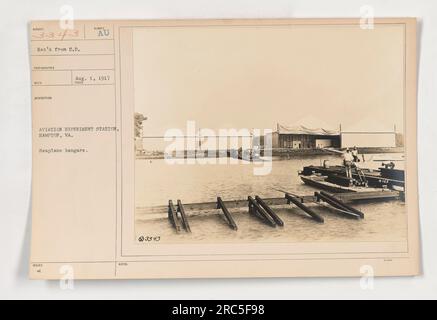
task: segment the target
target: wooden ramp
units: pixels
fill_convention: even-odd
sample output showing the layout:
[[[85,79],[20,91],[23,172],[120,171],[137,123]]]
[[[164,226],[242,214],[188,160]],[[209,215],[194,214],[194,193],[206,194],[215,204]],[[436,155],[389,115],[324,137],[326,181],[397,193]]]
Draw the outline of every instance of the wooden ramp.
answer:
[[[258,196],[256,196],[255,199],[257,202],[266,212],[274,221],[277,225],[282,227],[284,226],[284,222],[280,218],[270,207],[265,201]]]
[[[259,205],[257,201],[250,196],[248,196],[248,203],[249,213],[257,217],[262,221],[268,225],[272,227],[276,227],[276,224],[272,217]]]
[[[182,225],[186,232],[191,232],[191,229],[189,225],[188,219],[186,215],[184,207],[181,201],[182,200],[177,200],[177,202],[178,212],[179,212],[181,217]]]
[[[217,197],[217,202],[211,202],[184,204],[178,198],[176,208],[172,200],[169,200],[167,206],[162,206],[143,208],[148,213],[155,214],[166,213],[170,222],[178,234],[182,231],[191,233],[187,210],[201,212],[202,210],[209,211],[214,211],[220,209],[224,216],[226,221],[231,229],[238,230],[237,225],[228,208],[242,209],[246,207],[249,213],[264,223],[271,227],[284,226],[284,222],[272,208],[272,206],[283,206],[293,204],[307,214],[317,222],[324,223],[324,218],[318,213],[313,210],[309,205],[322,205],[347,218],[364,219],[364,213],[353,207],[350,203],[357,201],[390,200],[398,200],[402,198],[404,193],[400,191],[388,190],[335,193],[329,193],[322,190],[316,192],[312,195],[307,195],[301,196],[284,191],[284,198],[267,198],[263,199],[257,195],[253,198],[252,196],[248,196],[247,200],[232,200],[224,201],[221,197]]]
[[[352,192],[336,193],[335,197],[345,203],[351,203],[359,201],[381,201],[402,200],[403,195],[402,191],[387,190],[367,191],[364,190],[359,192]],[[185,203],[184,208],[186,213],[190,211],[202,212],[203,211],[215,210],[219,207],[216,200],[211,202],[193,203]],[[137,212],[144,214],[165,214],[169,213],[169,205],[160,205],[162,206],[142,207],[136,207]],[[229,210],[235,209],[237,210],[249,207],[248,206],[248,199],[240,200],[222,200],[222,204]],[[263,201],[270,206],[276,206],[287,205],[289,202],[285,197],[277,197],[275,198],[263,198]],[[317,201],[316,195],[312,194],[310,195],[303,195],[298,197],[301,203],[312,203]]]
[[[331,198],[321,193],[317,192],[315,192],[315,196],[316,196],[318,202],[323,201],[327,203],[332,206],[335,210],[335,212],[339,213],[346,217],[351,218],[359,219],[360,217],[361,216],[353,212],[344,206],[343,206],[338,202],[337,202]]]
[[[292,204],[294,204],[302,210],[309,215],[316,221],[320,223],[324,223],[324,219],[310,208],[305,205],[304,206],[303,199],[302,199],[290,194],[286,193],[285,195],[285,199],[286,199],[288,204],[294,203]]]
[[[221,209],[231,229],[236,230],[238,230],[238,228],[232,216],[226,206],[221,197],[217,197],[217,209]]]
[[[177,233],[179,233],[181,230],[181,226],[178,218],[176,209],[175,208],[172,200],[169,200],[168,207],[168,218]]]

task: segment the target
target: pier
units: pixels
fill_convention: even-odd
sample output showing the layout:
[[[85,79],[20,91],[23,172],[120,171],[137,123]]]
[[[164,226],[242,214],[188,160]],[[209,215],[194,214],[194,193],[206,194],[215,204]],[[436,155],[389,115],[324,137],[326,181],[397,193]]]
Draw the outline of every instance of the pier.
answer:
[[[315,220],[320,223],[324,223],[324,219],[318,214],[308,207],[303,203],[302,198],[286,193],[285,196],[286,199],[288,204],[294,203],[292,204],[294,204],[301,209]]]
[[[343,193],[335,194],[335,197],[346,203],[351,203],[365,201],[371,202],[376,201],[402,200],[402,196],[403,192],[391,190],[381,190],[377,191],[367,191]],[[212,202],[188,203],[184,204],[184,208],[186,212],[193,211],[204,211],[218,209],[217,201],[210,201]],[[248,206],[248,199],[242,199],[240,200],[221,200],[221,204],[225,206],[227,210],[234,209],[240,209]],[[163,214],[167,213],[169,207],[165,205],[159,206],[141,207],[136,209],[141,213]],[[277,197],[273,198],[264,198],[263,201],[270,206],[278,206],[287,204],[287,200],[283,197]],[[297,196],[302,203],[313,203],[317,201],[317,197],[313,194],[308,195]]]
[[[238,227],[231,213],[232,209],[241,213],[245,212],[261,223],[273,228],[284,226],[284,221],[275,211],[275,207],[287,208],[287,206],[295,207],[302,211],[312,220],[317,223],[324,223],[323,210],[336,214],[340,217],[349,219],[360,220],[365,218],[365,213],[355,208],[355,204],[365,202],[385,201],[396,200],[404,201],[405,197],[403,188],[399,188],[404,182],[403,171],[390,168],[383,170],[357,169],[355,173],[361,180],[357,181],[352,177],[345,177],[345,170],[343,166],[322,166],[307,166],[298,174],[304,183],[317,189],[313,194],[298,195],[288,191],[272,188],[282,193],[284,197],[262,198],[258,195],[248,195],[246,199],[232,200],[224,200],[219,195],[215,201],[183,204],[181,200],[177,199],[177,205],[170,199],[167,206],[158,206],[137,208],[137,212],[158,215],[167,213],[168,219],[177,234],[181,232],[191,233],[191,228],[189,222],[189,217],[191,213],[198,215],[208,211],[214,212],[218,215],[223,214],[224,219],[230,228],[237,231]]]
[[[324,218],[312,208],[315,206],[320,205],[345,218],[349,218],[359,220],[364,218],[364,213],[354,207],[354,203],[378,201],[401,200],[404,192],[385,189],[377,191],[366,191],[342,193],[330,193],[323,191],[317,191],[310,195],[300,195],[284,192],[284,197],[270,198],[262,198],[258,196],[248,196],[247,199],[225,201],[221,197],[217,197],[217,201],[213,202],[192,203],[182,204],[182,200],[177,200],[177,206],[174,205],[173,200],[169,200],[168,205],[164,206],[145,207],[138,209],[146,213],[155,214],[167,214],[168,218],[176,233],[182,232],[191,233],[191,228],[189,224],[189,218],[190,212],[197,212],[218,210],[217,214],[222,213],[227,223],[231,229],[237,231],[238,227],[230,211],[232,209],[241,211],[247,208],[247,212],[259,220],[259,222],[274,228],[284,226],[284,223],[280,216],[274,211],[274,206],[284,206],[291,205],[296,207],[303,211],[313,220],[318,223],[324,223]]]
[[[260,206],[266,211],[278,226],[284,226],[284,222],[280,218],[272,209],[269,205],[262,200],[259,196],[256,196],[255,199]]]

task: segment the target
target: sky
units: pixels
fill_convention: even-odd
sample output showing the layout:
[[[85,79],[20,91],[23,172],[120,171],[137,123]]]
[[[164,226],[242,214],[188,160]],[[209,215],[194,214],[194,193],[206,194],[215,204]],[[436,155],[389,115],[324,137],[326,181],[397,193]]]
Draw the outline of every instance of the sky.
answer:
[[[403,26],[397,25],[381,25],[372,30],[362,30],[357,26],[314,26],[298,26],[182,27],[160,27],[135,29],[133,33],[134,87],[135,110],[144,114],[148,119],[144,124],[144,135],[163,135],[167,129],[174,128],[185,130],[187,120],[194,120],[197,128],[244,128],[275,129],[278,122],[284,125],[307,125],[304,119],[311,119],[312,126],[318,123],[330,129],[337,129],[341,123],[343,131],[382,131],[393,130],[394,124],[398,132],[403,132],[404,42]]]

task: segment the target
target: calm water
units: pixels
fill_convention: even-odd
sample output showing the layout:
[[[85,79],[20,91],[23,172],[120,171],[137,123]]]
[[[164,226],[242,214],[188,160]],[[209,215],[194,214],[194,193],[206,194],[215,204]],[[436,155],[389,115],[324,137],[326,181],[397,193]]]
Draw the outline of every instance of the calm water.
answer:
[[[247,213],[247,207],[240,210],[231,210],[239,229],[235,232],[227,226],[220,211],[214,210],[206,212],[188,212],[192,234],[176,234],[168,221],[168,217],[136,212],[136,236],[161,236],[161,242],[193,241],[198,242],[250,242],[259,240],[276,242],[291,241],[340,241],[344,240],[365,241],[400,241],[406,239],[406,217],[404,204],[399,201],[360,204],[354,205],[367,215],[364,220],[350,220],[337,215],[328,208],[314,205],[313,209],[325,218],[325,224],[318,224],[299,209],[291,206],[276,207],[275,210],[285,223],[284,228],[271,228]],[[262,166],[261,163],[240,162],[232,165],[207,164],[186,165],[188,164],[169,165],[163,160],[136,160],[136,179],[135,183],[136,203],[137,208],[159,205],[166,205],[171,197],[174,201],[181,199],[183,203],[215,201],[217,196],[221,196],[224,200],[239,199],[246,199],[248,195],[264,197],[282,197],[284,194],[274,189],[280,189],[299,194],[312,194],[316,190],[303,184],[296,173],[306,165],[317,165],[327,158],[332,165],[341,163],[340,157],[331,156],[295,158],[286,160],[273,161],[271,174],[261,176],[253,175],[254,168]],[[382,162],[367,161],[364,166],[377,168]],[[399,161],[395,165],[401,169],[403,163]]]

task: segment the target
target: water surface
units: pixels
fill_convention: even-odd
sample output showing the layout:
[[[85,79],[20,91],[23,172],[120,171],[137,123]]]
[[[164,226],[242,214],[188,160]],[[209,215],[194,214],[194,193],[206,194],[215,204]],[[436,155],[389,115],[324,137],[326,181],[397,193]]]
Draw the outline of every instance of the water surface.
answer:
[[[360,203],[354,206],[365,213],[365,220],[351,220],[338,215],[327,207],[317,205],[312,208],[326,219],[324,224],[318,224],[299,209],[293,206],[276,207],[275,210],[286,225],[282,228],[272,228],[248,213],[246,207],[239,210],[232,209],[232,213],[239,229],[235,232],[229,228],[218,209],[205,212],[188,212],[192,234],[176,234],[165,215],[157,216],[138,210],[136,217],[136,236],[160,236],[161,242],[171,243],[184,241],[201,243],[210,242],[248,242],[261,241],[265,242],[304,241],[402,241],[406,239],[406,224],[405,204],[399,201]],[[303,184],[297,174],[305,165],[320,165],[326,158],[333,165],[342,163],[338,156],[320,156],[310,157],[306,156],[272,162],[272,171],[269,175],[257,176],[253,174],[255,167],[259,167],[263,164],[243,161],[233,165],[210,164],[168,164],[163,160],[136,160],[135,200],[137,208],[166,205],[169,199],[181,199],[183,203],[204,202],[214,201],[219,195],[225,200],[246,199],[248,195],[264,197],[284,197],[278,189],[301,195],[312,194],[316,190]],[[368,161],[360,165],[376,169],[382,162]],[[397,160],[396,167],[401,168],[403,163]],[[381,158],[390,158],[390,154]],[[365,157],[371,159],[370,155]]]

